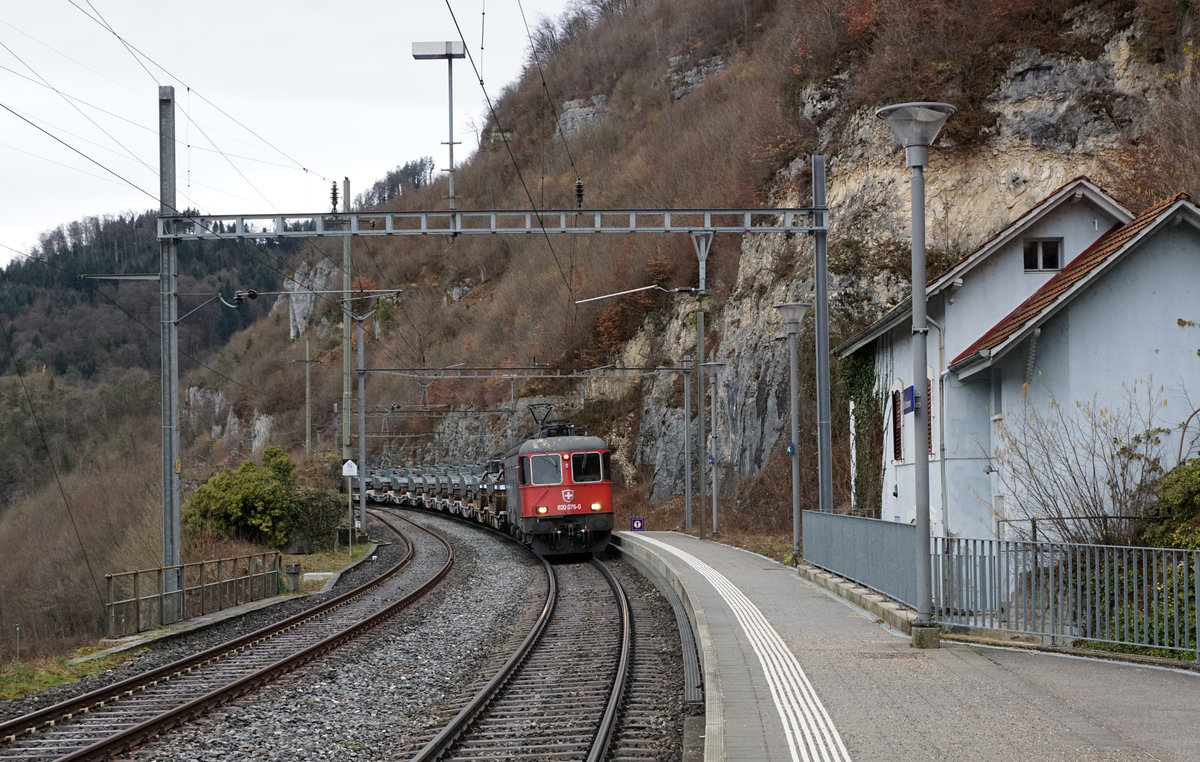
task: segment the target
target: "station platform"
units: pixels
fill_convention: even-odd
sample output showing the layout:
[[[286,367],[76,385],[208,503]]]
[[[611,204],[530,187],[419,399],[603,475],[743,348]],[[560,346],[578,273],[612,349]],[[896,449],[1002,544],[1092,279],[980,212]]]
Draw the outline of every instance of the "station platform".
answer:
[[[790,760],[1195,760],[1200,744],[1200,728],[1194,721],[1195,706],[1200,705],[1200,675],[1189,671],[1004,647],[943,641],[939,649],[915,649],[901,629],[905,615],[872,605],[870,613],[804,578],[793,568],[738,548],[673,532],[616,532],[612,543],[622,552],[662,577],[679,594],[693,627],[703,683],[704,716],[702,737],[685,740],[685,748],[701,744],[704,762]]]

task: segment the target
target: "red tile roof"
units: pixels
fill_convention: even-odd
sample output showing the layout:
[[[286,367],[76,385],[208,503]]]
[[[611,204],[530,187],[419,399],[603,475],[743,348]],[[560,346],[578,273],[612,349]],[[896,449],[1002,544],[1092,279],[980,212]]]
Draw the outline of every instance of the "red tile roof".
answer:
[[[1020,331],[1068,292],[1074,285],[1105,264],[1144,229],[1157,219],[1167,209],[1182,199],[1188,199],[1187,193],[1180,193],[1148,208],[1124,226],[1115,226],[1069,263],[1021,304],[952,361],[952,366],[982,351],[993,349]]]

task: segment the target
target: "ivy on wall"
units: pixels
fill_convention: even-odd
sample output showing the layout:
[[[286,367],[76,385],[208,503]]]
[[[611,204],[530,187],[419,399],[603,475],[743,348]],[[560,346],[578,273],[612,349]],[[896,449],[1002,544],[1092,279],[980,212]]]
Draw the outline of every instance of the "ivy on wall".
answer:
[[[855,355],[839,360],[837,368],[840,383],[853,407],[854,442],[856,469],[853,487],[854,514],[878,518],[881,510],[883,473],[881,455],[883,440],[883,417],[885,393],[878,383],[873,358],[862,355]]]

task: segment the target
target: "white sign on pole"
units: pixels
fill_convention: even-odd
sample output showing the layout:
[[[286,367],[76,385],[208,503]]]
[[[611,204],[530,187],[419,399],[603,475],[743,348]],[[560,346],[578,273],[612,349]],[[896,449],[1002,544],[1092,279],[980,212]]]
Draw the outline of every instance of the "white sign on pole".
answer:
[[[353,460],[348,460],[344,462],[342,469],[342,475],[345,476],[354,477],[358,476],[358,470],[356,464]]]

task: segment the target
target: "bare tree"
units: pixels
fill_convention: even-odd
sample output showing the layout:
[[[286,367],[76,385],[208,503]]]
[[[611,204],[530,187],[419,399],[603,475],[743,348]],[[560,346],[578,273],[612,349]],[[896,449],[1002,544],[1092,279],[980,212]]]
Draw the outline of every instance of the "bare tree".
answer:
[[[1161,464],[1163,436],[1170,432],[1156,421],[1164,406],[1164,388],[1149,381],[1122,384],[1122,402],[1112,407],[1102,405],[1097,396],[1065,406],[1053,397],[1041,408],[1032,400],[1028,383],[1023,387],[1018,408],[998,423],[998,444],[991,456],[1020,521],[1015,526],[1018,536],[1029,538],[1036,519],[1039,538],[1081,543],[1134,544],[1145,526],[1144,518],[1156,502],[1157,487],[1165,473]]]

